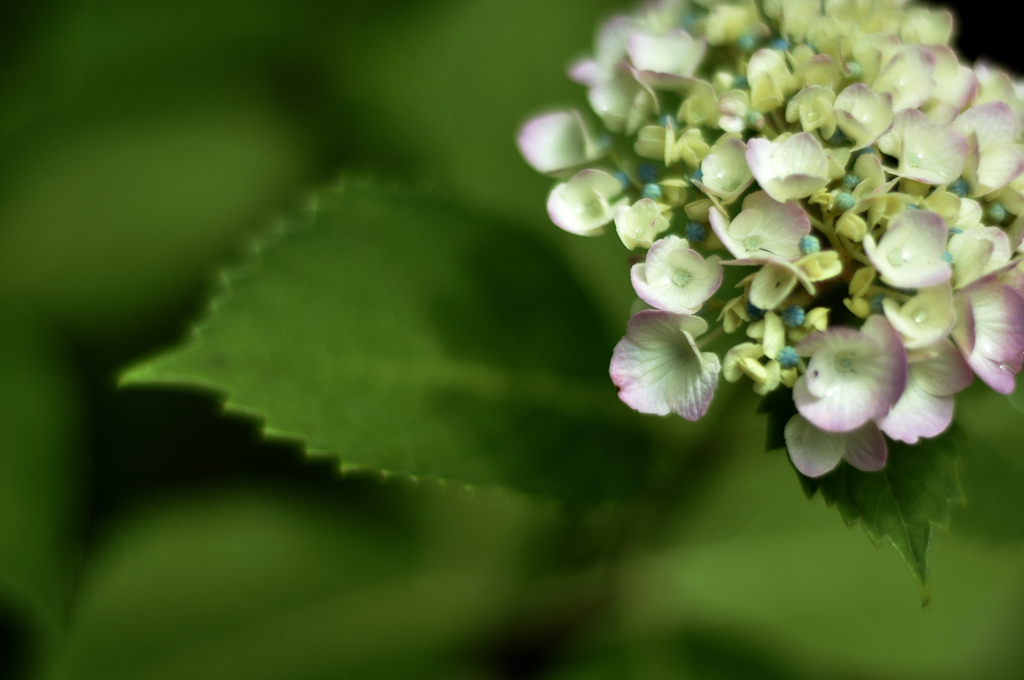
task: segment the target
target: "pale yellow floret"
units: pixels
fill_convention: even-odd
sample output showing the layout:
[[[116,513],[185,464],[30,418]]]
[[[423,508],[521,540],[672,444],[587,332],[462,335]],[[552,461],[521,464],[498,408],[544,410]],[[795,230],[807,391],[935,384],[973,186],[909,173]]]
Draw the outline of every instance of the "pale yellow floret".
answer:
[[[683,133],[675,144],[671,154],[674,163],[676,159],[680,159],[690,167],[694,168],[698,168],[703,160],[710,152],[711,148],[704,140],[702,132],[698,129],[691,129]]]
[[[785,115],[786,121],[790,123],[799,122],[804,132],[812,132],[820,130],[822,138],[827,139],[834,134],[836,127],[836,116],[832,106],[835,100],[835,94],[831,88],[817,85],[811,85],[806,87],[790,99],[787,105]]]
[[[677,207],[686,203],[688,196],[688,191],[689,183],[681,178],[668,178],[658,183],[662,190],[662,202],[670,207]],[[670,219],[669,214],[665,217]]]
[[[728,301],[719,316],[717,321],[722,323],[725,332],[730,334],[734,332],[745,322],[749,321],[749,317],[746,311],[746,296],[742,295]]]
[[[762,345],[748,342],[738,344],[727,351],[722,361],[722,377],[729,382],[737,382],[746,372],[747,368],[744,364],[749,362],[760,367],[758,360],[764,355]]]
[[[786,388],[792,388],[799,377],[799,371],[795,366],[790,368],[785,368],[780,370],[780,381]]]
[[[757,395],[763,396],[776,389],[781,381],[781,367],[777,360],[772,359],[763,366],[764,376],[763,381],[755,381],[754,391]]]
[[[836,233],[841,235],[853,242],[858,243],[862,241],[867,232],[867,224],[863,218],[851,211],[847,211],[837,221],[835,227]]]
[[[853,298],[844,298],[843,303],[852,313],[861,318],[867,318],[870,314],[870,304],[867,299],[860,297]]]
[[[951,192],[943,190],[937,190],[925,198],[922,207],[940,215],[949,226],[955,225],[959,218],[961,207],[961,199]]]
[[[838,63],[830,56],[823,54],[813,56],[801,62],[794,72],[794,76],[800,85],[805,87],[814,86],[826,87],[836,92],[845,79]]]
[[[684,211],[690,221],[699,222],[707,225],[709,219],[709,213],[712,206],[712,201],[708,199],[700,199],[689,203],[684,207]]]
[[[845,168],[848,164],[851,153],[850,148],[840,147],[828,147],[824,149],[828,165],[827,173],[830,180],[838,180],[845,176],[846,172]]]
[[[664,127],[653,125],[642,127],[638,132],[637,139],[634,145],[634,150],[637,155],[646,158],[659,160],[663,159],[665,152],[667,131]]]
[[[867,292],[877,277],[877,271],[872,267],[862,267],[856,271],[851,279],[849,286],[849,295],[856,297],[860,297],[865,296]]]
[[[913,198],[908,195],[900,193],[889,193],[873,196],[870,200],[868,214],[868,224],[872,227],[886,221],[890,218],[906,209],[906,206],[913,202]]]
[[[678,118],[685,123],[692,125],[699,125],[714,121],[718,111],[718,98],[710,83],[702,80],[697,80],[691,85],[689,93],[680,106],[678,113]]]
[[[843,270],[843,265],[839,258],[839,254],[833,250],[826,250],[806,255],[796,262],[796,267],[804,273],[808,281],[815,282],[829,279],[841,274]]]

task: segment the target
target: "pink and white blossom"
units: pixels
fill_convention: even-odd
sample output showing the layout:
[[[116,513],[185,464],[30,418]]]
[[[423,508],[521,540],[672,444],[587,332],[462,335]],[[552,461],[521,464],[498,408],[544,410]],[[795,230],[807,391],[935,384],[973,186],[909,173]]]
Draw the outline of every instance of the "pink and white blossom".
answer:
[[[1007,104],[997,101],[972,107],[959,116],[953,123],[953,127],[968,140],[968,155],[963,174],[970,185],[970,196],[981,196],[1000,189],[1024,173],[1024,152],[1017,140],[1019,130],[1013,112]]]
[[[881,302],[886,317],[901,336],[907,349],[915,349],[931,346],[946,337],[951,330],[954,322],[953,293],[949,283],[943,283],[935,286],[920,289],[917,294],[901,306],[889,296]]]
[[[694,338],[706,331],[708,324],[698,317],[655,310],[645,310],[634,315],[629,321],[626,335],[615,347],[610,367],[610,375],[619,392],[619,398],[630,407],[642,413],[664,415],[675,413],[688,420],[697,420],[705,414],[715,391],[721,366],[718,357],[713,353],[701,351]]]
[[[696,39],[683,29],[677,28],[661,35],[644,32],[634,32],[626,38],[626,47],[630,60],[639,73],[640,78],[654,87],[677,87],[691,79],[704,56],[707,42],[704,38]]]
[[[885,440],[875,423],[870,421],[852,430],[845,432],[832,432],[821,429],[801,415],[795,415],[788,422],[784,430],[786,446],[791,460],[799,472],[808,477],[820,477],[834,469],[843,459],[862,471],[871,472],[880,470],[885,466],[888,452]]]
[[[918,439],[935,437],[945,431],[952,422],[954,410],[954,395],[969,386],[973,379],[970,368],[950,341],[943,339],[934,345],[908,353],[908,371],[907,386],[896,405],[878,423],[880,429],[891,438],[910,444],[916,443]]]
[[[860,330],[841,326],[807,336],[796,347],[798,354],[810,357],[805,375],[800,377],[794,385],[793,396],[798,411],[814,425],[829,432],[849,432],[876,418],[883,417],[898,400],[906,386],[907,366],[906,351],[896,331],[883,316],[874,315],[869,317]]]
[[[603,227],[612,221],[615,211],[619,206],[628,204],[628,198],[624,197],[612,202],[624,192],[621,183],[613,176],[601,170],[588,169],[579,172],[567,182],[556,185],[549,195],[547,206],[549,216],[556,225],[568,232],[585,236],[596,236],[603,232]]]
[[[950,264],[943,259],[946,245],[947,227],[941,216],[933,212],[921,210],[906,210],[892,219],[885,233],[877,244],[869,233],[865,236],[863,242],[865,252],[885,282],[898,288],[911,289],[937,285],[950,279],[952,272]]]
[[[746,159],[751,172],[762,189],[776,201],[783,202],[807,197],[822,188],[830,181],[827,157],[818,140],[810,133],[800,132],[782,141],[771,141],[761,138],[751,138],[747,144]]]
[[[1020,371],[1024,362],[1024,299],[1015,291],[991,275],[975,282],[958,292],[955,297],[957,319],[952,335],[959,349],[977,376],[996,391],[1006,395],[1012,393],[1015,386],[1015,377]]]
[[[798,203],[792,201],[784,202],[776,201],[765,192],[759,191],[749,195],[744,199],[741,212],[730,222],[722,212],[713,208],[709,214],[710,223],[715,233],[732,255],[737,258],[757,260],[766,258],[796,261],[802,256],[799,245],[801,238],[809,234],[811,226],[807,215]]]
[[[631,272],[632,284],[638,296],[653,307],[674,313],[693,314],[712,296],[722,283],[723,272],[720,257],[712,255],[706,259],[689,247],[687,240],[671,235],[654,243],[647,255],[646,260],[633,266]]]
[[[895,174],[927,184],[938,185],[953,182],[962,174],[968,157],[969,147],[966,139],[951,126],[932,122],[918,109],[905,109],[896,115],[892,128],[878,139],[878,146],[885,153],[898,159],[898,167],[891,171]]]
[[[587,163],[599,157],[601,153],[591,137],[581,116],[577,110],[551,112],[533,118],[523,125],[517,137],[517,145],[525,160],[537,171],[545,174],[556,173]]]

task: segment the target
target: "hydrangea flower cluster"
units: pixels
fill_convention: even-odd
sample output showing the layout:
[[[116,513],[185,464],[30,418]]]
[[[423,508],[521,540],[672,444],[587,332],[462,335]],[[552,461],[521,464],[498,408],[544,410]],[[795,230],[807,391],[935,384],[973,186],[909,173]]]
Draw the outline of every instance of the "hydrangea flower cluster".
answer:
[[[641,306],[614,352],[609,372],[623,402],[640,412],[699,419],[709,406],[721,375],[728,381],[750,380],[758,395],[790,387],[797,412],[784,429],[793,465],[806,476],[823,476],[843,460],[864,471],[880,470],[888,459],[886,437],[912,444],[945,431],[953,420],[954,396],[977,377],[1002,394],[1012,393],[1024,356],[1024,146],[1024,81],[986,63],[965,64],[949,45],[955,23],[951,13],[897,0],[663,0],[607,21],[598,32],[594,54],[571,65],[568,76],[586,88],[590,108],[605,130],[596,133],[591,116],[575,109],[549,112],[525,123],[517,145],[532,168],[558,179],[546,202],[552,222],[570,233],[596,237],[611,224],[626,248],[642,252],[629,273]],[[722,357],[703,349],[723,333],[740,337]],[[723,290],[726,268],[736,268],[738,284]]]

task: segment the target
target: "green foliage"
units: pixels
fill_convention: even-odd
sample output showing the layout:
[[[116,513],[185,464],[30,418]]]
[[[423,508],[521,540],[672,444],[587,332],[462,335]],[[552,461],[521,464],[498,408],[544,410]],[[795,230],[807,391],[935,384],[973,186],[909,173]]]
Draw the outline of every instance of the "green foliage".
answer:
[[[959,461],[956,453],[964,447],[964,436],[955,428],[937,438],[919,441],[914,447],[889,440],[889,458],[885,468],[877,473],[862,472],[844,462],[832,472],[815,480],[796,472],[808,499],[819,491],[828,505],[836,507],[847,525],[860,523],[876,546],[888,541],[906,563],[918,584],[924,602],[928,601],[928,551],[934,528],[945,529],[949,527],[951,506],[962,503],[963,498],[958,478]],[[785,449],[784,426],[795,412],[790,392],[781,390],[763,400],[759,410],[768,416],[767,451]]]
[[[81,527],[75,520],[82,508],[78,396],[65,359],[46,335],[10,309],[5,309],[0,327],[0,523],[0,615],[4,610],[25,613],[30,629],[18,631],[27,638],[30,651],[41,657],[58,643],[64,632],[66,601],[70,593]],[[3,655],[0,642],[0,674],[11,660]]]
[[[264,418],[268,433],[302,440],[310,451],[338,455],[343,466],[367,466],[391,472],[477,483],[497,484],[566,498],[598,500],[630,494],[640,485],[647,456],[645,439],[635,417],[619,403],[606,374],[611,345],[586,299],[557,258],[525,236],[492,221],[470,218],[437,201],[396,190],[348,184],[320,196],[307,218],[285,224],[280,235],[260,245],[252,263],[228,276],[228,288],[186,346],[128,371],[122,382],[133,385],[171,384],[214,388],[227,396],[227,408]]]

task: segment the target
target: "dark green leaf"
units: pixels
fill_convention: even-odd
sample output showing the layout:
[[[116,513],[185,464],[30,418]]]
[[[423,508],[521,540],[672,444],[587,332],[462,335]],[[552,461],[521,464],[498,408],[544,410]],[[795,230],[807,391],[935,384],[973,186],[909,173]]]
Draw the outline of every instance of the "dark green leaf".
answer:
[[[305,441],[308,450],[337,455],[343,464],[476,483],[496,484],[575,499],[598,499],[630,493],[641,480],[648,451],[633,414],[616,399],[607,371],[612,342],[560,260],[522,234],[490,222],[469,218],[438,202],[398,190],[349,185],[322,195],[306,219],[286,225],[280,238],[262,245],[250,266],[229,276],[229,290],[215,303],[213,312],[184,347],[133,369],[123,379],[128,384],[206,387],[227,394],[227,408],[265,419],[267,433]]]
[[[903,559],[918,583],[923,600],[927,602],[927,554],[934,527],[948,528],[951,504],[962,503],[962,495],[958,478],[959,461],[955,453],[963,444],[963,436],[955,429],[935,439],[922,440],[914,446],[888,441],[889,457],[886,467],[878,473],[862,472],[844,462],[834,471],[816,480],[795,472],[808,499],[820,491],[827,504],[836,506],[845,522],[850,525],[860,522],[877,546],[887,540]],[[783,433],[785,425],[795,412],[790,392],[781,390],[763,399],[759,411],[768,415],[767,451],[786,448]]]
[[[5,613],[28,625],[23,631],[35,653],[40,654],[63,634],[66,604],[77,556],[77,518],[81,513],[82,497],[77,483],[81,473],[78,451],[78,402],[68,368],[46,334],[33,328],[7,309],[0,325],[0,620]],[[0,658],[0,676],[6,668],[11,658]]]

